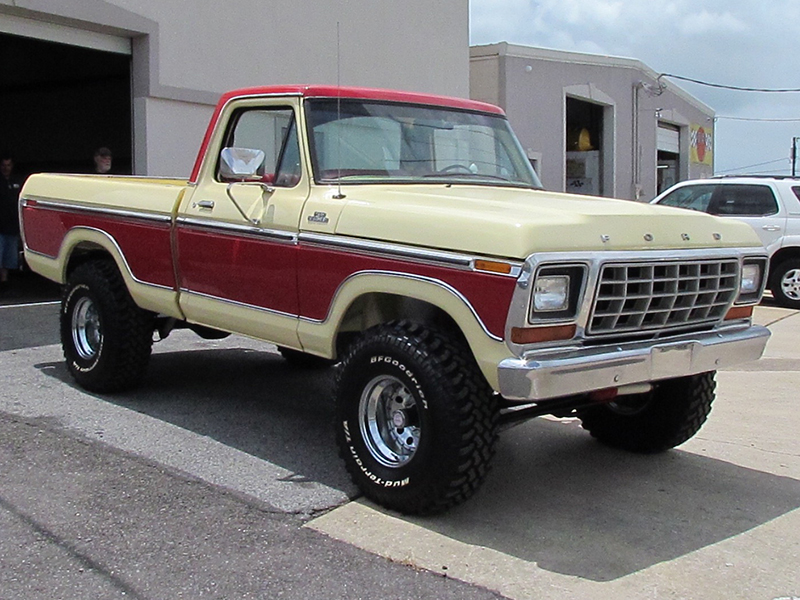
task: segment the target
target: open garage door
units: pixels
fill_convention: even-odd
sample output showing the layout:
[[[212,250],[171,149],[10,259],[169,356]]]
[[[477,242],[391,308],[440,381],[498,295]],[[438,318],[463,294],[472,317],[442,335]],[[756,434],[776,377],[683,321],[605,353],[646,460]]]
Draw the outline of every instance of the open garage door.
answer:
[[[669,124],[659,122],[657,130],[657,194],[661,193],[679,181],[680,135],[680,129],[676,126]]]
[[[132,161],[131,70],[130,43],[122,38],[119,43],[88,33],[84,36],[57,28],[44,28],[40,33],[26,28],[24,20],[3,24],[0,34],[0,150],[15,157],[17,174],[24,176],[34,172],[94,172],[93,153],[99,147],[109,147],[113,153],[112,173],[130,173]]]

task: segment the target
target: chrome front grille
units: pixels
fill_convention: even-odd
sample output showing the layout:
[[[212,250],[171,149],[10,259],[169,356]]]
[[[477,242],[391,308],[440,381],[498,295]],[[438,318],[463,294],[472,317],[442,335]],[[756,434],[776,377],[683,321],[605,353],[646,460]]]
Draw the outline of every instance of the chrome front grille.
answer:
[[[611,263],[602,266],[596,296],[593,303],[586,333],[591,336],[680,328],[716,322],[723,318],[737,293],[739,262],[735,260],[705,260],[689,262]]]

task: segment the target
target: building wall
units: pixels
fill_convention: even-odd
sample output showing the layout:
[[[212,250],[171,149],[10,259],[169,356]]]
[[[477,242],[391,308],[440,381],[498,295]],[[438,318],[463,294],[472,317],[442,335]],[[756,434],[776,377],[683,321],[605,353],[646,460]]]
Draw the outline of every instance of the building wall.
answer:
[[[701,126],[713,136],[713,110],[668,81],[661,91],[656,82],[657,74],[637,60],[563,52],[501,43],[470,48],[470,95],[474,99],[497,103],[503,107],[529,156],[537,161],[542,182],[547,189],[563,191],[566,185],[566,97],[575,98],[602,106],[605,125],[602,142],[606,150],[604,195],[647,201],[656,195],[657,173],[657,133],[659,122],[679,127],[681,140],[679,179],[711,176],[714,166],[693,161],[690,149],[692,126]]]
[[[468,96],[468,0],[444,0],[434,3],[421,0],[377,0],[345,2],[239,0],[231,3],[203,0],[0,0],[0,19],[5,15],[34,20],[66,31],[114,37],[130,45],[132,55],[134,150],[134,170],[139,174],[187,176],[214,104],[222,92],[232,88],[281,83],[315,83],[383,87],[460,96]]]

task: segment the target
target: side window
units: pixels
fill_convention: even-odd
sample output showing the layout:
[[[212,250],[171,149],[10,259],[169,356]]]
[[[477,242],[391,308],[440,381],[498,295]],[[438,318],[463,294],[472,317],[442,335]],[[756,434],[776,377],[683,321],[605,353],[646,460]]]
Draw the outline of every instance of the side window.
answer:
[[[298,183],[301,176],[300,155],[294,115],[291,108],[262,108],[243,110],[235,115],[224,145],[230,147],[258,149],[264,152],[265,158],[263,165],[259,172],[263,181],[277,186],[292,187]],[[217,178],[223,180],[218,173]]]
[[[767,216],[778,213],[777,202],[770,187],[763,185],[740,185],[729,184],[718,186],[713,198],[710,213],[721,215],[752,216]]]
[[[690,185],[681,187],[666,195],[658,204],[694,210],[702,212],[708,212],[711,198],[716,186],[712,185]]]

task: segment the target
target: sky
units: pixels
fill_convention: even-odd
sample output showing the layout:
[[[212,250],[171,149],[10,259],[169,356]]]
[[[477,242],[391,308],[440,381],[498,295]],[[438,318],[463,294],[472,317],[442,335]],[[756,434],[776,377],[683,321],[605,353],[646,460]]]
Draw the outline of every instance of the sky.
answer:
[[[800,0],[771,0],[762,3],[748,0],[606,0],[470,0],[470,45],[500,42],[637,59],[658,73],[669,73],[707,82],[737,87],[776,89],[800,89],[800,68],[797,63],[797,48],[800,41]],[[715,174],[790,174],[792,138],[800,135],[800,93],[759,93],[719,89],[671,79],[671,83],[679,86],[716,111]],[[800,158],[796,170],[800,174]]]

